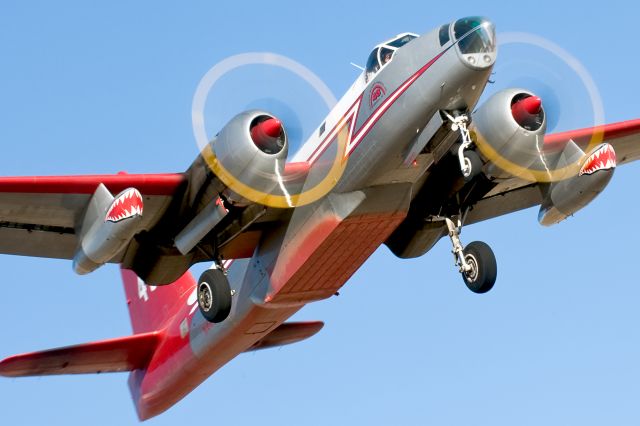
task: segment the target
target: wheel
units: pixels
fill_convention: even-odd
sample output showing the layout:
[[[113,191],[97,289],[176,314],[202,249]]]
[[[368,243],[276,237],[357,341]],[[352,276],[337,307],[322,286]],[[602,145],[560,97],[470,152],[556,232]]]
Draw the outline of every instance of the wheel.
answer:
[[[465,150],[464,153],[464,158],[465,166],[471,170],[468,176],[464,176],[466,182],[470,181],[482,171],[483,162],[477,152],[472,150]]]
[[[227,278],[221,269],[209,269],[202,274],[198,282],[198,304],[201,314],[210,322],[217,323],[221,322],[227,318],[231,309],[232,299],[230,286]]]
[[[464,255],[465,261],[473,268],[468,272],[463,272],[462,276],[465,283],[470,290],[475,293],[485,293],[492,289],[496,280],[497,274],[497,267],[495,255],[490,247],[486,243],[479,241],[475,241],[468,244],[464,250]]]

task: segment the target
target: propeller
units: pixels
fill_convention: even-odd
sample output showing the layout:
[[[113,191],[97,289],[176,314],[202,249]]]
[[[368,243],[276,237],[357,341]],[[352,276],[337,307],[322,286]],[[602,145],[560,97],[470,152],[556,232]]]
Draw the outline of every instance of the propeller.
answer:
[[[563,116],[563,105],[558,96],[557,92],[551,87],[561,84],[557,79],[547,79],[546,83],[540,79],[545,77],[519,76],[510,80],[509,87],[519,87],[529,90],[541,99],[542,106],[546,114],[547,126],[547,132],[557,132],[561,126],[569,131],[570,125],[569,121],[577,121],[577,113],[576,120]],[[584,105],[578,108],[586,113]],[[587,122],[592,118],[590,113],[586,118]],[[562,90],[563,94],[566,91]]]
[[[331,91],[321,79],[306,67],[288,57],[268,52],[235,55],[222,60],[211,68],[202,79],[195,93],[192,106],[192,121],[194,133],[199,149],[209,166],[235,195],[238,201],[247,200],[274,207],[293,207],[311,203],[332,190],[346,166],[343,155],[347,142],[347,132],[338,132],[338,142],[324,154],[327,160],[312,168],[307,164],[285,164],[286,158],[281,157],[288,151],[290,155],[300,148],[337,102]],[[251,167],[226,168],[224,162],[243,157],[248,162],[253,154],[240,154],[240,147],[231,143],[228,132],[223,131],[211,145],[212,136],[231,123],[240,123],[236,115],[240,111],[246,111],[250,114],[258,114],[248,127],[250,139],[257,148],[273,157],[256,156],[254,177],[247,174]],[[243,138],[241,128],[237,126],[231,139]],[[214,152],[219,148],[221,157]],[[219,146],[222,137],[225,143]]]
[[[277,143],[277,139],[281,136],[283,129],[281,121],[276,118],[268,118],[265,120],[254,124],[250,131],[251,137],[253,141],[262,151],[267,152],[275,151],[272,147],[274,143]]]
[[[491,78],[493,84],[488,85],[478,104],[479,108],[496,94],[512,88],[522,89],[520,94],[511,101],[511,114],[516,122],[525,130],[534,131],[546,124],[546,135],[587,127],[596,127],[604,124],[604,112],[599,92],[589,73],[579,60],[558,45],[537,35],[525,33],[503,33],[497,35],[500,53]],[[566,159],[559,160],[558,145],[552,153],[544,143],[547,138],[540,135],[533,138],[527,146],[514,147],[513,143],[488,155],[491,161],[512,176],[517,176],[531,181],[550,182],[564,179],[570,176],[585,156],[573,156],[569,165]],[[602,134],[594,134],[584,151],[589,152],[602,141]]]
[[[295,112],[290,105],[295,104],[297,105],[297,101],[286,99],[279,99],[275,97],[265,97],[252,100],[245,105],[243,110],[256,109],[267,111],[278,118],[286,132],[290,145],[291,153],[296,152],[304,142],[322,118],[317,119],[313,116],[318,114],[304,110]],[[320,110],[324,110],[322,107],[314,106]],[[313,107],[313,102],[309,102]],[[308,92],[305,96],[309,96]]]
[[[516,122],[522,127],[529,130],[534,130],[534,127],[542,125],[542,122],[544,118],[544,114],[542,108],[542,103],[540,97],[536,96],[528,96],[514,102],[511,107],[511,113]]]

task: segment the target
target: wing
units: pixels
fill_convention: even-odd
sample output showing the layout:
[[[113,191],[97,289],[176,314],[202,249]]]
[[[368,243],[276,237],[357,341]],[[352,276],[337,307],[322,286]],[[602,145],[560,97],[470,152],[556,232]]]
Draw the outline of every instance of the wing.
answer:
[[[571,139],[582,148],[587,147],[593,135],[602,132],[603,142],[607,142],[613,146],[616,152],[617,160],[618,164],[623,164],[640,159],[640,119],[625,121],[592,128],[588,128],[553,134],[546,136],[544,141],[545,147],[554,145],[565,146]]]
[[[186,179],[184,174],[119,174],[115,175],[100,175],[57,177],[0,177],[0,253],[43,257],[72,259],[78,244],[77,233],[90,199],[101,183],[112,193],[116,194],[130,186],[139,190],[144,199],[144,214],[142,228],[149,229],[153,227],[169,206],[174,196],[181,191]]]
[[[586,149],[593,135],[602,133],[603,141],[612,145],[615,149],[618,164],[623,164],[640,159],[640,119],[636,119],[597,127],[587,128],[548,135],[545,138],[545,146],[562,148],[571,140],[581,147]],[[466,223],[474,223],[541,204],[543,200],[538,184],[524,181],[520,179],[514,178],[500,184],[491,191],[481,200],[477,203],[467,217]]]
[[[193,220],[206,215],[225,187],[199,156],[186,172],[165,174],[130,174],[48,177],[0,177],[0,254],[8,254],[78,260],[77,272],[85,273],[104,263],[120,263],[126,268],[132,270],[148,284],[159,285],[172,283],[195,263],[215,259],[219,254],[228,259],[250,257],[258,243],[264,223],[281,217],[284,209],[270,210],[255,204],[239,208],[230,207],[228,214],[213,233],[206,230],[195,245],[182,252],[176,247],[175,240],[181,230],[188,229]],[[125,238],[115,230],[119,225],[108,225],[94,238],[85,238],[90,223],[105,223],[109,220],[119,221],[126,211],[121,209],[113,216],[105,215],[107,207],[112,208],[104,202],[127,188],[135,188],[142,198],[143,214],[135,217],[135,230]],[[126,242],[106,254],[98,261],[86,254],[87,240],[106,242],[121,240]],[[77,255],[82,245],[82,256]]]

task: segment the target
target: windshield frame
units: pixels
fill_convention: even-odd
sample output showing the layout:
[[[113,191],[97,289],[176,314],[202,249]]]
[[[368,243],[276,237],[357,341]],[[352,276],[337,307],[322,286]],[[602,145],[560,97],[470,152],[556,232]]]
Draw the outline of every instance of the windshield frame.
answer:
[[[386,41],[375,46],[372,50],[368,58],[365,66],[364,75],[365,81],[368,82],[372,79],[385,67],[391,62],[395,56],[397,50],[403,47],[420,36],[416,34],[407,32],[406,33],[402,33]],[[384,51],[391,51],[391,56],[387,61],[383,61],[382,52]],[[406,38],[409,38],[404,42],[396,46],[392,44]],[[375,53],[376,63],[371,63]]]

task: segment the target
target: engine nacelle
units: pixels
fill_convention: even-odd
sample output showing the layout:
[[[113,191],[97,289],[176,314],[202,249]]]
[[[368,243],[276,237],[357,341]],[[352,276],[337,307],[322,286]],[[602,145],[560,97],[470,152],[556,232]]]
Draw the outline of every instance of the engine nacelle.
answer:
[[[572,215],[592,201],[606,186],[612,178],[616,163],[616,155],[611,145],[604,143],[593,149],[588,156],[582,160],[578,175],[571,178],[550,184],[546,191],[546,196],[539,210],[538,219],[541,225],[549,226],[557,223]],[[573,157],[585,157],[583,152],[572,141],[565,149],[565,151],[573,151]]]
[[[516,88],[503,90],[495,94],[475,111],[472,115],[472,123],[469,129],[475,133],[476,144],[480,153],[487,164],[484,170],[486,175],[495,178],[508,178],[514,176],[514,170],[518,170],[520,176],[528,170],[545,170],[541,155],[542,146],[546,129],[546,118],[539,99],[532,93],[526,90]]]
[[[79,274],[86,274],[93,271],[104,264],[110,261],[122,250],[127,247],[136,233],[140,230],[143,211],[143,200],[139,191],[134,188],[129,188],[123,191],[115,197],[101,184],[97,189],[90,202],[84,219],[79,241],[79,246],[74,256],[73,263],[74,271]]]
[[[204,159],[228,189],[225,193],[227,200],[234,204],[244,204],[250,201],[256,201],[263,194],[271,194],[279,185],[288,153],[288,143],[286,134],[279,120],[268,113],[257,110],[252,110],[237,115],[226,125],[210,143],[213,158],[203,153]],[[244,197],[237,194],[233,189],[238,187],[249,188],[242,193],[256,194],[253,200],[248,200]]]

